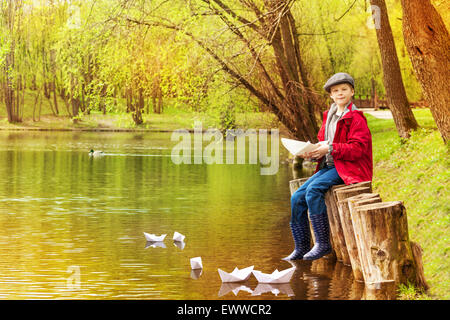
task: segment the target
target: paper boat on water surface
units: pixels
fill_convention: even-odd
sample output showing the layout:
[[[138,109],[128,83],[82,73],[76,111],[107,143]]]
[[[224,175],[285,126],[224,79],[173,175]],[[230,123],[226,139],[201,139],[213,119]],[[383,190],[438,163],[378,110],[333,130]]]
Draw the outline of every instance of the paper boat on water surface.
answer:
[[[191,272],[191,278],[196,280],[197,279],[202,275],[203,269],[192,269]]]
[[[173,240],[176,241],[180,241],[180,242],[184,241],[185,237],[185,236],[175,231],[173,236]]]
[[[247,281],[250,276],[253,270],[254,266],[251,266],[240,270],[236,267],[231,273],[228,273],[224,271],[219,268],[218,271],[222,282],[234,282]]]
[[[190,260],[191,268],[194,269],[201,269],[203,268],[202,263],[201,257],[194,257],[196,258],[191,258]]]
[[[285,283],[289,282],[296,268],[292,267],[293,268],[286,269],[282,271],[278,271],[277,269],[271,274],[262,273],[261,271],[253,270],[253,274],[260,283]]]
[[[143,232],[145,237],[147,241],[152,242],[159,242],[163,241],[166,236],[166,234],[163,234],[159,236],[154,235],[156,234],[151,234],[144,232]]]
[[[156,242],[152,241],[147,241],[145,248],[146,249],[150,247],[153,248],[161,247],[162,248],[166,248],[166,246],[164,242],[160,241]]]
[[[186,242],[180,241],[174,241],[174,246],[175,246],[180,249],[183,250],[186,244],[184,243]]]

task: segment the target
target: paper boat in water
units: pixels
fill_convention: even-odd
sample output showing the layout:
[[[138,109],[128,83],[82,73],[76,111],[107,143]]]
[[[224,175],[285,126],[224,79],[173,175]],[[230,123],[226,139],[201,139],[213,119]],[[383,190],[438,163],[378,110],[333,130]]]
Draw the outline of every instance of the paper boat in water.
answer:
[[[224,271],[219,268],[218,271],[222,282],[237,282],[244,281],[248,280],[253,270],[254,266],[251,266],[240,270],[236,267],[231,273],[228,273]]]
[[[201,257],[194,257],[196,258],[191,258],[190,260],[191,268],[194,269],[201,269],[203,268],[202,263]]]
[[[166,244],[165,246],[164,242],[159,241],[157,242],[151,241],[147,241],[145,248],[146,249],[150,247],[153,248],[161,247],[162,248],[166,248]]]
[[[185,236],[175,231],[173,236],[173,240],[176,241],[180,241],[180,242],[184,241],[185,237]]]
[[[289,282],[296,268],[292,267],[293,268],[286,269],[282,271],[278,271],[277,269],[271,274],[262,273],[261,271],[253,270],[253,274],[260,283],[285,283]]]
[[[159,242],[163,241],[166,236],[166,234],[163,234],[159,236],[154,235],[156,234],[151,234],[144,232],[143,232],[145,237],[147,241],[152,242]]]
[[[186,244],[184,243],[186,242],[180,241],[174,241],[174,246],[175,246],[180,249],[183,250]]]

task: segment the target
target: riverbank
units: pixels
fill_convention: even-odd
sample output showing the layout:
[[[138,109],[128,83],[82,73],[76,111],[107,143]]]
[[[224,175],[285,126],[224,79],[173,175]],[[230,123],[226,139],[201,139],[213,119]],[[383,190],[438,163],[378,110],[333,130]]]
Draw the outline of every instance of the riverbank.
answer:
[[[441,299],[446,300],[450,298],[450,259],[449,255],[450,213],[450,173],[449,146],[444,144],[428,109],[414,109],[415,117],[422,128],[412,134],[411,138],[404,142],[399,138],[392,120],[377,119],[369,115],[367,117],[373,138],[374,166],[373,191],[379,193],[383,201],[402,200],[407,210],[409,233],[410,240],[420,243],[423,250],[424,273],[430,286],[428,294],[417,292],[411,287],[402,287],[400,291],[400,299]]]
[[[83,115],[74,120],[67,116],[42,115],[38,121],[34,121],[31,117],[25,118],[21,123],[8,123],[6,116],[0,117],[0,130],[25,130],[48,131],[94,131],[127,132],[131,131],[142,132],[171,132],[178,129],[185,129],[189,130],[193,129],[195,123],[200,123],[203,129],[221,127],[220,117],[214,114],[198,113],[168,108],[161,114],[143,114],[143,123],[137,126],[133,121],[130,114],[124,113],[111,113],[103,114],[99,112],[92,112],[88,115]],[[245,129],[264,129],[279,128],[281,133],[287,133],[284,127],[272,113],[264,112],[235,113],[235,127]]]

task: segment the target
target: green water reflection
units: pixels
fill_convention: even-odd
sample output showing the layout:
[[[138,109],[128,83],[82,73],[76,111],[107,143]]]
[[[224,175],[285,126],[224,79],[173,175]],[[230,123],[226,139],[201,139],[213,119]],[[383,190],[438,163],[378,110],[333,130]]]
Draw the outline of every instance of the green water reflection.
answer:
[[[171,148],[175,143],[170,140],[170,133],[20,132],[0,132],[0,299],[11,299],[226,299],[359,299],[361,288],[352,278],[350,268],[324,259],[313,262],[304,261],[296,262],[297,269],[290,284],[280,286],[261,286],[253,278],[240,285],[222,285],[216,268],[231,271],[236,266],[241,268],[252,265],[264,272],[289,268],[292,264],[279,260],[292,250],[292,241],[288,225],[290,210],[288,181],[292,179],[292,166],[282,162],[276,175],[260,175],[260,165],[188,164],[175,165],[170,158]],[[143,235],[143,231],[158,234],[166,233],[165,248],[148,246]],[[202,256],[204,268],[200,274],[191,273],[189,258]],[[186,235],[185,247],[181,249],[171,241],[174,230]],[[90,149],[106,151],[107,155],[96,160],[87,156]],[[288,156],[281,149],[281,162]]]

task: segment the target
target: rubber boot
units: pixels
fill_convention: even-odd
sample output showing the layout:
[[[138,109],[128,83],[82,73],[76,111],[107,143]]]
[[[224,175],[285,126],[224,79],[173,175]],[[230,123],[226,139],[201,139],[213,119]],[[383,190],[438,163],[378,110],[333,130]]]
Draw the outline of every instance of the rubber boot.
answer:
[[[322,214],[318,214],[310,215],[310,219],[315,237],[315,243],[312,249],[307,253],[303,256],[303,260],[315,260],[320,258],[327,254],[331,253],[332,249],[329,236],[329,230],[328,217],[326,213]]]
[[[281,259],[283,260],[291,260],[302,259],[304,254],[308,252],[310,248],[310,233],[309,228],[308,221],[305,216],[304,222],[303,220],[302,223],[290,223],[291,230],[293,237],[295,245],[295,250],[288,256]]]

